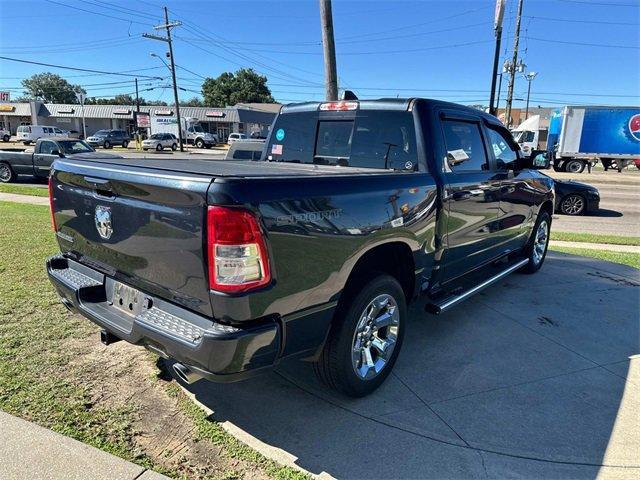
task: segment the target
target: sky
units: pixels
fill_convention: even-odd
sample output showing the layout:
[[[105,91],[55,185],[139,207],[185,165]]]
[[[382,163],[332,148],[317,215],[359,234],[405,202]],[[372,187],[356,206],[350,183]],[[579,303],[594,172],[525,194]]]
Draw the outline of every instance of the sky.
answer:
[[[164,57],[166,43],[143,38],[141,33],[156,33],[152,26],[164,23],[162,6],[168,6],[170,20],[183,22],[172,30],[181,101],[199,95],[202,79],[247,66],[266,76],[274,98],[283,103],[324,98],[320,16],[318,0],[257,1],[126,0],[0,0],[0,56],[4,57],[109,72],[125,72],[132,77],[79,72],[0,59],[0,91],[9,90],[13,99],[22,94],[20,80],[42,71],[51,71],[86,89],[89,96],[107,96],[133,92],[133,76],[139,76],[141,97],[172,102],[169,72],[151,52]],[[423,0],[419,1],[333,0],[333,9],[339,88],[352,90],[361,98],[422,96],[470,104],[488,104],[495,40],[493,28],[495,0],[449,1]],[[539,72],[531,86],[531,106],[554,106],[571,104],[640,105],[640,0],[524,0],[519,54],[530,71]],[[512,57],[517,0],[506,0],[500,63]],[[528,82],[517,74],[514,93],[514,107],[524,106]],[[506,74],[501,88],[501,103],[503,107],[508,84]]]

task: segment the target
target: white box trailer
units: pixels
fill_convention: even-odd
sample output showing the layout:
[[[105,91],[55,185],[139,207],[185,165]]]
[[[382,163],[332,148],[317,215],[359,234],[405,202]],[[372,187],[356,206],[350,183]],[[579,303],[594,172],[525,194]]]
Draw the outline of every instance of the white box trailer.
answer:
[[[640,107],[596,106],[567,106],[554,112],[550,121],[548,140],[548,150],[556,170],[578,173],[583,171],[587,165],[591,166],[601,160],[605,167],[614,165],[620,170],[627,164],[640,157]]]

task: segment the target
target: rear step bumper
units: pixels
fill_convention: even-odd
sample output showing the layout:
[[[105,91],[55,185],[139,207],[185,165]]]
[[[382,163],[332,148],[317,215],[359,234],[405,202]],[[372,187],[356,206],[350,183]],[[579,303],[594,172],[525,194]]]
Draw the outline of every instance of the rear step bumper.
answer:
[[[429,313],[435,314],[437,315],[443,313],[459,303],[467,299],[498,281],[504,278],[511,273],[521,268],[527,264],[529,260],[527,259],[519,259],[516,263],[512,264],[505,269],[480,283],[456,295],[451,295],[442,299],[437,302],[429,303],[425,306],[425,310]]]
[[[162,356],[179,361],[204,378],[218,382],[238,381],[273,366],[277,360],[281,342],[280,324],[274,321],[268,321],[245,329],[221,324],[146,293],[145,297],[151,300],[150,307],[134,317],[119,310],[108,301],[111,296],[108,291],[114,281],[100,272],[62,256],[55,256],[48,259],[46,264],[49,277],[67,308],[84,316],[104,329],[108,333],[133,344],[141,345]]]

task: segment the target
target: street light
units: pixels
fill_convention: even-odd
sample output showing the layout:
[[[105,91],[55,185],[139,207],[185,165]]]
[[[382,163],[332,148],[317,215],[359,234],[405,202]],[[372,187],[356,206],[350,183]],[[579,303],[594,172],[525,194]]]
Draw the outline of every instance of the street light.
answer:
[[[150,56],[153,57],[158,58],[165,66],[170,72],[171,70],[171,69],[167,63],[166,63],[162,57],[154,53],[150,53]]]
[[[528,119],[528,115],[529,105],[531,86],[532,82],[536,77],[538,74],[538,72],[530,72],[528,73],[523,75],[523,78],[528,81],[528,87],[526,104],[525,119]]]

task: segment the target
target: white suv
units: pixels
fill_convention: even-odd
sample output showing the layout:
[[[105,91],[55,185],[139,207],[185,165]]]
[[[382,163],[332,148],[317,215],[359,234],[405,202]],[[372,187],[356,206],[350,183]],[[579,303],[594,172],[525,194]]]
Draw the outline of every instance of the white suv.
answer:
[[[231,144],[237,141],[242,141],[247,140],[247,136],[245,134],[241,133],[231,133],[228,137],[228,142],[226,143]]]
[[[147,139],[142,142],[142,146],[143,150],[155,149],[157,151],[162,151],[165,147],[170,148],[174,151],[177,150],[178,143],[178,139],[174,135],[170,133],[157,133],[152,135]]]

